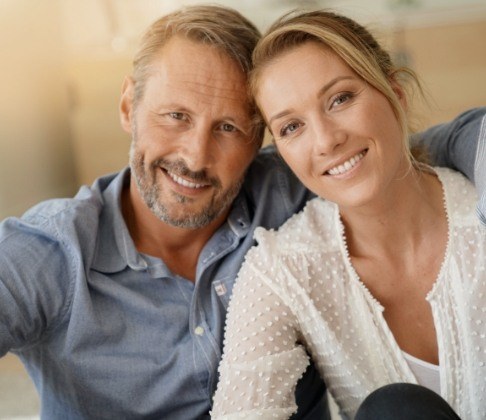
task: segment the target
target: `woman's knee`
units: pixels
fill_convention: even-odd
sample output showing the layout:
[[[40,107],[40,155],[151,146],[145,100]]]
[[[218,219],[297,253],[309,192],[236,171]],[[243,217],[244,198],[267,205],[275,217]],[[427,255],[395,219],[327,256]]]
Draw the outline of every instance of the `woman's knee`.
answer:
[[[381,387],[373,392],[364,400],[359,409],[355,418],[357,420],[384,420],[388,419],[399,420],[429,419],[427,420],[459,420],[458,416],[443,398],[429,389],[418,385],[406,383],[396,383]]]

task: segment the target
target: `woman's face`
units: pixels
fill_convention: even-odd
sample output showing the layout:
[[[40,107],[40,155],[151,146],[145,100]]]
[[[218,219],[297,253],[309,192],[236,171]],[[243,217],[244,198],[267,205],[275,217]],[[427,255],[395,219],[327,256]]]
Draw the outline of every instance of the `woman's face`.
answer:
[[[408,168],[408,162],[403,151],[401,129],[391,106],[385,96],[362,80],[347,64],[328,48],[316,42],[307,42],[281,55],[264,68],[258,81],[257,101],[276,142],[277,147],[283,158],[303,183],[316,194],[337,203],[342,207],[364,205],[386,192],[393,181],[402,178]]]

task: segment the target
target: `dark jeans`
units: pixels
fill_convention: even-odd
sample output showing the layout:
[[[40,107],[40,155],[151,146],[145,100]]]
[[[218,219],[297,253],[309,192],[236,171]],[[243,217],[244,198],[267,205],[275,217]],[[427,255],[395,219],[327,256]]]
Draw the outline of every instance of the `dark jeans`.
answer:
[[[398,420],[461,420],[458,416],[446,401],[440,396],[427,388],[418,385],[405,383],[396,383],[379,388],[370,394],[363,402],[358,410],[355,420],[385,420],[389,419]]]

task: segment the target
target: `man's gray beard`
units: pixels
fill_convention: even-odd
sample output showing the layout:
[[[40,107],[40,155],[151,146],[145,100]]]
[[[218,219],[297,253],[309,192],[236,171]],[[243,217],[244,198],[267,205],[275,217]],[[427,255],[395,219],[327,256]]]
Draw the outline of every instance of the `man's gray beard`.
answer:
[[[207,206],[197,213],[187,214],[177,218],[170,215],[170,209],[165,206],[160,198],[160,189],[156,182],[155,171],[160,170],[159,163],[164,161],[153,162],[150,167],[150,173],[147,174],[144,164],[143,157],[136,151],[135,140],[133,140],[130,151],[130,162],[131,174],[134,178],[141,196],[145,203],[156,216],[162,221],[172,226],[181,228],[194,229],[205,227],[218,217],[230,207],[240,190],[244,180],[243,177],[231,185],[228,189],[224,190],[219,189],[211,201]],[[179,203],[183,204],[190,201],[190,198],[180,195],[174,194],[174,196]],[[181,166],[181,161],[177,166]]]

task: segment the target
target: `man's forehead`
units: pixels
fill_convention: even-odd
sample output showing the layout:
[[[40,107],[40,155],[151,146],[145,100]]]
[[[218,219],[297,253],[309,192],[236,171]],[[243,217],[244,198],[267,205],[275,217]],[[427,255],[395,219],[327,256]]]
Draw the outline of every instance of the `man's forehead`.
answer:
[[[153,56],[151,64],[154,70],[173,71],[174,75],[183,76],[190,79],[197,77],[205,77],[222,81],[232,82],[238,87],[242,81],[246,84],[247,76],[236,60],[220,48],[204,43],[200,41],[196,41],[178,36],[174,36]]]
[[[247,79],[245,74],[235,61],[211,47],[201,43],[187,42],[179,42],[175,46],[180,48],[173,48],[169,45],[157,54],[152,61],[148,72],[147,87],[169,91],[175,90],[178,94],[189,93],[246,102],[248,100]]]

